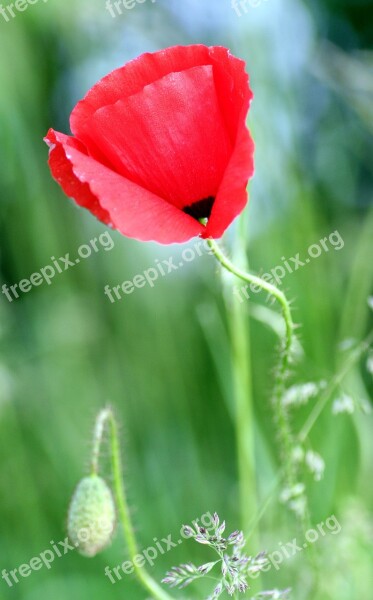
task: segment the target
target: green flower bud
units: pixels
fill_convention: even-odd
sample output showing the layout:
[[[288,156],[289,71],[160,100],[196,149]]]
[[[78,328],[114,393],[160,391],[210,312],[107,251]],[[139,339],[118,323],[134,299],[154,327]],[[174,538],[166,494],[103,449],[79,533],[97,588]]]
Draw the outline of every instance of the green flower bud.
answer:
[[[105,548],[110,542],[115,528],[116,520],[115,504],[111,490],[103,479],[95,474],[82,479],[79,483],[73,495],[68,514],[68,534],[71,541],[82,555],[89,557],[93,557]]]

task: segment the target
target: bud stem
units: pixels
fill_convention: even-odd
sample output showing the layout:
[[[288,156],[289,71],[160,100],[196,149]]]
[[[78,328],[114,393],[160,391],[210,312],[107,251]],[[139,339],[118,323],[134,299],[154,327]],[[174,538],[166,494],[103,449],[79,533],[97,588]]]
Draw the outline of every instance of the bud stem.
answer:
[[[92,455],[91,462],[91,475],[98,475],[99,469],[99,462],[100,450],[104,432],[106,422],[110,419],[110,408],[105,409],[101,410],[96,419],[94,430],[93,441]]]
[[[97,416],[94,432],[94,437],[91,468],[93,474],[98,474],[98,468],[100,448],[106,424],[109,425],[111,456],[111,461],[114,484],[114,490],[119,516],[123,529],[124,537],[129,554],[134,566],[136,576],[145,589],[157,600],[172,600],[172,597],[160,587],[158,583],[151,577],[144,567],[137,566],[134,559],[139,553],[134,529],[131,518],[123,480],[122,472],[118,426],[113,412],[111,408],[104,408]]]

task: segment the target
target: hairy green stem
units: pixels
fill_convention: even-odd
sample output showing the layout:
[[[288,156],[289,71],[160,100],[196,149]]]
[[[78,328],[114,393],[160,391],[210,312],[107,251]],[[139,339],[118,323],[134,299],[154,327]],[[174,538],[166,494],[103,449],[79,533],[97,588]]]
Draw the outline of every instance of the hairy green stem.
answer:
[[[93,442],[91,456],[91,475],[98,475],[99,469],[99,464],[100,450],[103,438],[106,423],[109,417],[110,409],[104,409],[99,412],[96,418],[94,429],[93,438]]]
[[[157,600],[172,600],[172,597],[160,587],[158,583],[151,577],[144,567],[137,566],[134,558],[139,554],[138,547],[129,509],[122,473],[120,447],[117,422],[113,412],[109,407],[101,411],[97,417],[95,426],[92,459],[92,473],[97,474],[98,470],[99,455],[105,427],[108,423],[109,427],[111,454],[111,461],[115,494],[118,512],[130,558],[133,563],[136,575],[139,581],[142,585],[153,598]]]
[[[292,349],[294,338],[294,326],[289,303],[284,293],[275,286],[268,282],[258,276],[248,273],[237,267],[226,257],[219,246],[213,239],[209,239],[208,244],[217,259],[224,268],[231,273],[247,283],[259,287],[278,301],[281,307],[285,323],[285,337],[281,357],[281,361],[277,373],[274,394],[274,406],[279,432],[280,444],[284,462],[286,482],[288,486],[294,485],[295,479],[294,467],[291,458],[293,443],[293,438],[286,410],[283,404],[283,395],[285,387],[285,382],[290,363]]]

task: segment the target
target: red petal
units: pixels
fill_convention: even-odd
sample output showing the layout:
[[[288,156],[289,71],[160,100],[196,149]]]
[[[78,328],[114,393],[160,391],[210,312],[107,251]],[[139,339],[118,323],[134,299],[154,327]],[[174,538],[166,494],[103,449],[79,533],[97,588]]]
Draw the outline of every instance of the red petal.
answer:
[[[254,172],[254,143],[246,125],[246,119],[251,100],[253,96],[249,86],[249,80],[242,61],[232,56],[223,48],[218,47],[210,49],[212,55],[218,62],[219,67],[215,69],[215,80],[219,97],[225,105],[221,108],[227,119],[227,124],[231,132],[235,132],[235,147],[215,201],[207,226],[203,233],[204,238],[210,237],[217,238],[221,237],[234,218],[238,216],[246,206],[248,195],[246,190],[248,181]],[[229,89],[228,74],[232,78],[233,84]]]
[[[216,195],[232,151],[217,100],[211,66],[203,66],[168,75],[147,86],[140,92],[97,111],[90,120],[90,136],[97,144],[117,172],[180,208],[205,198]]]
[[[97,198],[92,193],[88,184],[80,181],[75,175],[71,164],[66,158],[66,151],[62,143],[69,147],[80,149],[82,152],[86,153],[83,146],[75,139],[50,129],[45,139],[50,148],[49,161],[49,165],[53,176],[60,185],[67,196],[74,198],[78,205],[88,209],[100,220],[107,224],[110,223],[110,215],[101,207]]]
[[[87,147],[88,152],[108,166],[113,166],[90,135],[93,114],[100,108],[108,106],[139,92],[149,85],[172,73],[177,73],[197,66],[212,65],[217,98],[224,122],[234,149],[218,193],[207,228],[202,230],[204,237],[220,237],[226,228],[241,211],[247,202],[246,184],[253,171],[253,143],[245,125],[245,119],[252,95],[248,83],[248,77],[245,71],[245,62],[231,55],[227,49],[220,47],[196,46],[169,48],[153,54],[145,54],[105,77],[90,90],[84,99],[77,104],[71,116],[71,129]],[[90,204],[93,212],[102,210],[97,199],[81,184],[87,195],[85,200],[79,199],[80,203]],[[131,178],[141,177],[143,173],[137,171]],[[68,177],[70,167],[65,167]],[[74,175],[70,168],[70,177]],[[79,182],[73,184],[78,187]]]
[[[71,114],[70,123],[72,132],[87,144],[86,134],[89,141],[89,121],[93,114],[100,108],[113,104],[119,100],[140,92],[144,87],[171,73],[184,71],[191,68],[211,64],[214,68],[214,77],[220,106],[232,140],[235,139],[239,117],[248,93],[251,99],[252,94],[248,90],[248,76],[245,71],[245,62],[231,55],[228,49],[221,47],[209,47],[201,45],[171,47],[152,54],[146,53],[110,73],[93,86],[86,95],[76,106]],[[93,140],[92,150],[97,151]]]
[[[248,198],[246,187],[249,179],[253,173],[254,169],[253,159],[254,147],[254,143],[243,121],[238,136],[237,143],[222,182],[209,219],[206,228],[203,232],[202,237],[220,238],[231,223],[242,211],[245,208]]]
[[[80,205],[88,208],[93,212],[92,207],[88,204],[95,202],[95,207],[100,206],[101,215],[107,215],[112,225],[124,235],[144,241],[155,241],[166,244],[184,242],[202,233],[204,227],[195,220],[162,199],[112,171],[92,158],[85,154],[83,147],[72,138],[51,130],[46,138],[50,143],[51,147],[50,166],[54,177],[61,185],[66,193],[74,198]]]
[[[139,92],[147,85],[154,82],[168,74],[201,65],[208,64],[208,47],[201,45],[184,47],[180,46],[165,49],[155,53],[146,53],[136,58],[120,68],[113,71],[98,82],[91,88],[83,99],[75,106],[70,118],[70,124],[72,132],[79,137],[86,122],[99,108],[112,104],[121,99]]]
[[[249,86],[249,78],[245,68],[245,62],[231,55],[229,51],[223,47],[209,47],[210,61],[214,68],[214,77],[221,110],[231,137],[232,142],[236,140],[238,131],[243,115],[246,116],[253,95]]]

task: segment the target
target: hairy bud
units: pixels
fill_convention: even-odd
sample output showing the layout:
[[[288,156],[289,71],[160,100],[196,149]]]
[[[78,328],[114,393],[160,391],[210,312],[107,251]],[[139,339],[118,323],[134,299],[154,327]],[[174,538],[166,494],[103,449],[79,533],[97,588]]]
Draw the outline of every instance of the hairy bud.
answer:
[[[93,557],[101,551],[110,543],[112,535],[115,529],[116,517],[115,505],[111,490],[103,479],[95,474],[82,479],[79,483],[73,495],[68,514],[68,534],[71,541],[82,555],[89,557]]]

